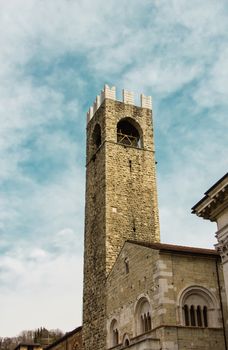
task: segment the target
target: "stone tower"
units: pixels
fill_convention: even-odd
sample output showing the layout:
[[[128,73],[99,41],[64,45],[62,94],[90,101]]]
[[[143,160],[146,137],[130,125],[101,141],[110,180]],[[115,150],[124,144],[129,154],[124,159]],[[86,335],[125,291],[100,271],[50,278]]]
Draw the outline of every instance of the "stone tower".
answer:
[[[106,340],[106,279],[125,241],[129,239],[151,242],[160,242],[159,225],[155,168],[154,143],[152,121],[151,98],[141,94],[141,107],[135,106],[133,94],[123,89],[123,102],[117,101],[115,88],[109,88],[106,84],[87,114],[87,139],[85,231],[84,272],[83,317],[83,341],[85,350],[105,350]]]

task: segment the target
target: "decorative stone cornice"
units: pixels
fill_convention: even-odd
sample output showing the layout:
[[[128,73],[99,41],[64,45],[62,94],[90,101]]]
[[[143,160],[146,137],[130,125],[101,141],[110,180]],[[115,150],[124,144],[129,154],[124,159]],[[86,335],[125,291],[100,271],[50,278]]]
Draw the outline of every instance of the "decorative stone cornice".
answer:
[[[216,250],[217,250],[221,257],[222,261],[222,263],[228,262],[228,237],[226,240],[215,245]]]
[[[192,213],[196,214],[198,216],[211,221],[215,221],[218,216],[224,209],[228,207],[228,173],[227,173],[217,182],[206,192],[204,197],[192,208]]]

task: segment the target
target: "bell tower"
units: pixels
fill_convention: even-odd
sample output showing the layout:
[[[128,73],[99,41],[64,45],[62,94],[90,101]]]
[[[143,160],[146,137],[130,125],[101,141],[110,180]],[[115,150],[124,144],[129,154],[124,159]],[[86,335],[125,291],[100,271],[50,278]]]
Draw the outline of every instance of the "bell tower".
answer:
[[[84,266],[83,320],[83,342],[85,350],[104,350],[106,345],[106,279],[125,241],[129,239],[151,242],[160,242],[155,166],[154,143],[152,122],[151,97],[141,95],[141,107],[134,106],[134,95],[130,92],[123,90],[123,102],[117,101],[115,87],[109,88],[106,84],[87,114],[87,138],[85,229]]]

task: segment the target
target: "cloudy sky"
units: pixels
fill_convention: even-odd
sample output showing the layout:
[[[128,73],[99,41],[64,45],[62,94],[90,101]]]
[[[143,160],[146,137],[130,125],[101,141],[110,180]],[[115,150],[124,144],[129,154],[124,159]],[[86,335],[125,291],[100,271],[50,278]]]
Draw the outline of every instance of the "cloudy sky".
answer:
[[[120,98],[122,88],[134,91],[137,97],[142,92],[153,97],[157,168],[162,241],[193,246],[213,247],[216,226],[192,215],[190,209],[202,196],[205,191],[227,171],[228,83],[228,0],[169,0],[108,0],[0,0],[0,229],[0,336],[14,336],[24,329],[31,329],[42,326],[70,331],[81,323],[83,231],[85,168],[85,138],[86,112],[105,83],[116,86]]]

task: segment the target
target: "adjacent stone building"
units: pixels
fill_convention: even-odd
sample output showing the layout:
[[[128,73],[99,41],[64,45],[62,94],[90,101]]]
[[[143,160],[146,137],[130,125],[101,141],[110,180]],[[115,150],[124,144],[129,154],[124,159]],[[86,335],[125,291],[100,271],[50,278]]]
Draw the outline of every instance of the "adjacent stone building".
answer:
[[[34,343],[22,342],[20,343],[16,346],[14,350],[43,350],[43,347],[38,343]]]
[[[227,319],[226,302],[223,277],[219,256],[215,250],[186,247],[157,243],[127,240],[125,243],[107,280],[107,348],[124,349],[129,347],[134,350],[155,349],[215,349],[225,349],[226,342],[224,328],[225,323]]]
[[[73,330],[69,332],[68,332],[62,337],[54,342],[50,345],[46,347],[45,346],[45,350],[78,350],[82,349],[82,327],[78,327]],[[28,350],[30,349],[26,349],[24,350]]]
[[[87,114],[86,198],[85,219],[84,284],[82,343],[78,348],[86,350],[125,349],[138,350],[150,350],[154,349],[171,350],[195,349],[199,350],[220,350],[227,349],[227,300],[225,290],[223,271],[220,256],[216,250],[177,246],[160,243],[156,177],[155,153],[153,131],[151,98],[141,95],[141,106],[135,106],[133,94],[123,89],[123,101],[117,101],[115,88],[110,88],[106,85]],[[228,228],[219,227],[219,234]],[[222,217],[219,225],[223,225]]]
[[[192,208],[192,212],[200,217],[217,223],[217,230],[216,235],[218,242],[216,248],[220,255],[222,260],[223,270],[225,280],[226,292],[228,297],[228,172],[223,177],[216,182],[210,189],[205,192],[205,196]]]

